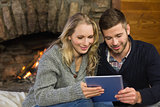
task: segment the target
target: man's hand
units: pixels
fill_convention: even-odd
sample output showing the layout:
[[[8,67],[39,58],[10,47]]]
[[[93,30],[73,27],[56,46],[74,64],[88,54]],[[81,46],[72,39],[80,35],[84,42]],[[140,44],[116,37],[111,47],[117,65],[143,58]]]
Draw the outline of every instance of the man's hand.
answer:
[[[83,93],[86,98],[90,98],[95,96],[99,96],[104,93],[104,89],[101,88],[103,87],[87,87],[87,84],[83,82],[81,82],[81,88]]]
[[[137,103],[141,103],[142,101],[140,93],[133,88],[130,88],[128,87],[124,89],[119,91],[117,95],[115,95],[115,98],[118,98],[116,99],[121,101],[119,102],[131,104],[133,105]]]

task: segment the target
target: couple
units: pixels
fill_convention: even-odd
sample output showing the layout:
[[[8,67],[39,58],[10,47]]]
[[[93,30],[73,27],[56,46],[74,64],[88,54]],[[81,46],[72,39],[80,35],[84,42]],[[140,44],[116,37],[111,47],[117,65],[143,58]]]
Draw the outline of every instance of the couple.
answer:
[[[96,23],[87,16],[81,13],[78,13],[69,18],[64,28],[62,33],[57,41],[53,42],[41,58],[40,63],[38,68],[36,80],[34,86],[30,90],[27,97],[23,103],[23,107],[103,107],[124,106],[128,106],[132,105],[137,106],[148,105],[152,105],[160,101],[160,56],[159,54],[153,45],[141,41],[133,40],[132,37],[128,34],[130,34],[130,27],[127,23],[124,14],[120,11],[116,9],[111,9],[106,10],[102,15],[99,22],[100,29],[103,35],[104,39],[104,43],[99,45],[99,40],[98,29]],[[109,102],[93,103],[90,97],[98,96],[104,93],[104,89],[101,87],[88,87],[84,81],[86,75],[92,76],[93,75],[118,75],[116,74],[122,75],[124,83],[124,89],[119,91],[115,97],[120,101],[116,102]]]

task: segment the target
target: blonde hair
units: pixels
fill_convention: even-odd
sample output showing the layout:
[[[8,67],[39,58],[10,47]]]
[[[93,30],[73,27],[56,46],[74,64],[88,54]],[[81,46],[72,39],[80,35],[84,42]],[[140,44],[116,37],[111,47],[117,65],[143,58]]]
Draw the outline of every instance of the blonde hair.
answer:
[[[94,38],[94,42],[87,53],[88,57],[87,76],[88,75],[94,75],[94,73],[96,66],[98,62],[97,47],[98,49],[99,43],[99,36],[97,27],[96,23],[92,20],[86,15],[81,13],[76,13],[76,14],[69,18],[58,40],[54,42],[51,46],[55,45],[53,44],[59,44],[57,45],[61,46],[62,58],[64,63],[69,67],[70,67],[70,66],[73,61],[74,56],[73,53],[73,47],[69,39],[67,38],[70,36],[74,33],[75,29],[78,25],[79,24],[83,23],[88,24],[93,26]]]

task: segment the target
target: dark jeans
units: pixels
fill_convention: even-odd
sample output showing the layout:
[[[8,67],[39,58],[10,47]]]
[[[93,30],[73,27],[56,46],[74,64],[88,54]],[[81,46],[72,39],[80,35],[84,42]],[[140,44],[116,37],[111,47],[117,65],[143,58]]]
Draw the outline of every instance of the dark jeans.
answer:
[[[91,99],[79,99],[81,100],[77,100],[72,102],[63,103],[54,105],[46,106],[42,106],[45,107],[114,107],[112,103],[113,102],[95,102],[93,103]],[[37,105],[37,106],[34,107],[41,107]]]

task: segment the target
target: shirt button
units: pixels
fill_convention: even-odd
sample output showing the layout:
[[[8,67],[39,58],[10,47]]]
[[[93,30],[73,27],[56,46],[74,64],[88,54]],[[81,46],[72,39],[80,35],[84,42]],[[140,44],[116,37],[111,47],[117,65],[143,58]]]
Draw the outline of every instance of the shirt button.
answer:
[[[77,78],[77,75],[74,75],[74,78]]]

